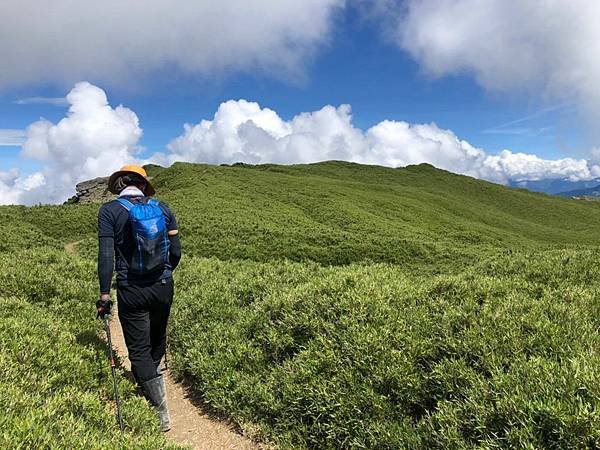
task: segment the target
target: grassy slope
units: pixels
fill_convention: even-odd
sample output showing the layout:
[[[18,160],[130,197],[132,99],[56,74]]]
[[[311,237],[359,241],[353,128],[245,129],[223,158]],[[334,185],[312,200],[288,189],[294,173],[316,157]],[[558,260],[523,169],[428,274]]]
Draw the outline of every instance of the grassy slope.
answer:
[[[585,269],[596,259],[596,253],[566,253],[578,262],[562,280],[565,256],[540,251],[552,247],[588,247],[600,245],[600,205],[518,191],[423,166],[396,169],[331,162],[296,166],[221,167],[186,164],[152,170],[160,197],[172,206],[179,218],[186,255],[263,261],[267,264],[187,258],[177,276],[179,289],[172,331],[175,368],[187,375],[214,406],[241,421],[258,424],[260,431],[284,446],[360,446],[464,448],[483,447],[592,445],[597,439],[599,396],[588,381],[600,377],[600,363],[588,353],[597,346],[594,332],[598,287]],[[57,414],[77,414],[77,405],[63,402],[70,391],[77,390],[96,408],[111,395],[106,386],[96,398],[94,373],[106,369],[101,351],[77,340],[77,327],[90,328],[92,320],[84,319],[84,304],[73,309],[63,327],[54,320],[72,291],[87,297],[93,295],[94,262],[79,259],[75,268],[59,251],[66,242],[83,240],[78,249],[91,258],[94,250],[97,205],[0,207],[2,273],[13,281],[0,290],[4,310],[2,347],[14,344],[18,330],[32,316],[39,330],[31,344],[41,357],[47,332],[65,334],[73,366],[88,358],[85,378],[91,383],[70,380],[56,398]],[[26,373],[36,370],[43,376],[31,385],[34,391],[46,389],[44,375],[62,367],[42,359],[31,368],[23,365],[17,347],[5,357],[13,380],[24,380],[18,393],[3,392],[10,384],[0,385],[0,395],[20,395],[19,407],[40,430],[36,437],[56,444],[72,437],[43,429],[44,416],[36,413],[39,400],[26,396]],[[283,265],[269,261],[283,257],[335,265],[368,260],[401,264],[321,268],[313,263]],[[148,413],[131,397],[131,423],[148,421]],[[24,416],[14,413],[7,425],[12,440],[18,438]],[[140,428],[131,434],[152,442],[157,436]],[[413,276],[435,272],[456,273],[455,278]],[[82,416],[72,429],[83,429],[93,417]],[[101,425],[92,423],[85,439],[93,439]],[[99,422],[109,424],[112,417],[105,411]],[[556,348],[572,348],[570,359]],[[19,259],[27,264],[13,268],[10,262]],[[59,250],[35,250],[40,246]]]
[[[600,245],[600,205],[593,202],[581,202],[512,189],[439,170],[427,165],[396,169],[339,162],[328,162],[308,165],[284,166],[273,165],[222,167],[179,163],[168,169],[152,168],[159,197],[171,205],[178,215],[186,253],[198,256],[215,256],[223,259],[240,258],[264,261],[283,257],[295,260],[310,260],[336,265],[365,260],[406,264],[419,269],[444,270],[470,263],[475,256],[498,249],[534,249],[551,246]],[[18,223],[32,230],[38,229],[63,243],[88,238],[89,242],[81,247],[93,251],[97,205],[66,205],[58,207],[12,207],[0,209],[3,228]],[[7,218],[16,215],[18,220]]]
[[[101,338],[100,324],[94,317],[94,300],[97,293],[93,262],[67,255],[64,251],[46,248],[0,252],[0,306],[2,313],[0,320],[0,365],[2,369],[0,380],[0,403],[4,406],[0,420],[0,448],[29,449],[105,449],[124,448],[153,449],[179,448],[168,444],[159,429],[156,417],[144,400],[135,395],[133,384],[120,374],[120,395],[127,432],[122,438],[115,423],[112,383],[106,345]],[[15,234],[3,236],[14,242],[19,236]]]
[[[394,169],[337,162],[288,167],[278,166],[261,166],[253,168],[219,168],[180,164],[156,176],[157,188],[167,187],[163,198],[175,206],[181,217],[183,231],[188,227],[193,248],[202,254],[219,256],[222,252],[214,247],[226,237],[231,240],[240,239],[242,248],[228,249],[238,256],[253,256],[242,247],[245,240],[250,239],[248,246],[269,255],[282,253],[297,259],[303,256],[335,263],[360,260],[362,255],[374,259],[402,262],[411,247],[420,248],[419,243],[434,247],[442,245],[453,249],[468,244],[514,247],[548,244],[600,243],[600,209],[593,205],[515,190],[438,170],[425,165]],[[319,252],[326,246],[334,246],[326,250],[332,257]],[[283,242],[287,245],[282,249],[273,248]],[[186,224],[187,218],[198,219]]]
[[[253,423],[282,448],[475,449],[542,448],[546,449],[597,448],[600,444],[600,391],[597,380],[600,376],[599,291],[598,251],[565,250],[500,256],[453,276],[416,277],[407,275],[400,265],[376,264],[323,267],[313,263],[261,263],[197,258],[188,261],[178,274],[178,294],[170,331],[173,368],[187,376],[210,404],[242,423]]]

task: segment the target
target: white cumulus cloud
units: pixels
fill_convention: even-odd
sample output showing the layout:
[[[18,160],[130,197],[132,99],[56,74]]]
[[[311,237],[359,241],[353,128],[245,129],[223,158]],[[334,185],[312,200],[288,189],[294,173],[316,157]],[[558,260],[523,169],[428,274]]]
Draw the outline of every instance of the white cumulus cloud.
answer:
[[[534,155],[506,150],[494,155],[459,138],[450,130],[441,129],[435,124],[412,124],[402,121],[385,120],[366,130],[354,127],[350,105],[333,106],[328,105],[317,111],[301,113],[289,120],[282,119],[277,112],[245,100],[230,100],[221,104],[213,118],[203,120],[196,124],[186,124],[182,135],[172,140],[165,152],[157,152],[149,158],[142,158],[139,141],[142,134],[137,115],[124,106],[111,107],[103,90],[84,81],[75,85],[66,98],[70,106],[66,116],[56,124],[42,118],[27,127],[21,155],[39,162],[43,166],[40,171],[23,177],[16,169],[0,172],[0,204],[15,203],[25,204],[62,202],[74,193],[74,185],[80,181],[109,174],[127,163],[155,162],[166,166],[176,161],[203,162],[215,164],[241,162],[256,164],[265,163],[307,163],[328,160],[342,160],[395,167],[425,163],[454,172],[501,183],[512,181],[557,178],[575,181],[600,177],[599,158],[546,160]]]
[[[0,1],[0,62],[0,88],[26,84],[53,83],[70,84],[81,79],[93,79],[111,83],[138,82],[141,77],[163,72],[207,75],[230,70],[256,71],[289,76],[301,76],[303,65],[320,46],[327,42],[336,10],[344,5],[344,0],[251,0],[217,0],[119,0],[89,1],[54,0],[50,2],[36,0]]]
[[[555,160],[545,160],[534,155],[506,150],[497,155],[491,155],[459,138],[450,130],[441,129],[435,124],[416,125],[401,121],[384,120],[365,131],[353,126],[350,105],[343,105],[337,108],[328,105],[317,111],[302,113],[285,122],[275,111],[245,100],[231,100],[221,104],[212,120],[203,120],[196,125],[185,124],[183,134],[169,143],[167,152],[154,154],[151,161],[167,165],[177,161],[220,163],[244,162],[253,164],[266,163],[306,163],[328,160],[345,160],[360,163],[399,167],[412,164],[429,163],[443,169],[500,183],[524,179],[533,180],[544,178],[567,178],[573,181],[600,176],[600,167],[584,159],[567,158]]]
[[[21,204],[24,202],[23,198],[23,194],[36,189],[44,185],[45,181],[43,173],[37,172],[25,177],[21,176],[19,171],[15,168],[0,173],[0,205],[11,204]]]
[[[0,203],[52,203],[61,202],[74,193],[74,187],[77,182],[110,173],[126,163],[136,161],[136,155],[139,151],[138,142],[142,133],[136,113],[122,106],[111,107],[103,90],[86,82],[82,82],[75,85],[66,98],[70,105],[67,116],[55,124],[43,119],[33,123],[26,130],[26,138],[23,144],[21,156],[42,162],[42,170],[22,179],[14,170],[0,176]]]
[[[408,0],[401,4],[393,0],[374,0],[384,12],[380,16],[388,19],[388,36],[414,57],[428,73],[434,76],[469,73],[484,87],[490,90],[503,92],[514,91],[528,92],[547,98],[575,101],[590,119],[600,119],[600,90],[597,83],[600,78],[600,28],[597,23],[600,16],[600,3],[596,0]]]

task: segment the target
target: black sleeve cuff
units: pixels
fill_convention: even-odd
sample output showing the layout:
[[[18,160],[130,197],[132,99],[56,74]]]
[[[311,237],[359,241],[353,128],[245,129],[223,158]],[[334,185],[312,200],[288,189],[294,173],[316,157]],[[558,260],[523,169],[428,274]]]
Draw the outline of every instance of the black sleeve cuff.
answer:
[[[169,262],[173,271],[176,268],[181,258],[181,244],[179,234],[174,235],[170,237],[169,258]]]

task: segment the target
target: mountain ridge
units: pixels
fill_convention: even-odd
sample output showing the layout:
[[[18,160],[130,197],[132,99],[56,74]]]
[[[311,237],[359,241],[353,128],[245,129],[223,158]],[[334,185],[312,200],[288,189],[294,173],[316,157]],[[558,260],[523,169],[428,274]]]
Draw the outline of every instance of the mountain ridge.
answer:
[[[583,202],[507,187],[423,165],[395,168],[332,161],[320,163],[287,166],[274,164],[221,166],[177,162],[167,169],[155,166],[147,168],[160,199],[170,205],[177,215],[186,251],[192,255],[232,259],[236,258],[266,261],[276,257],[297,261],[312,260],[322,264],[337,265],[363,261],[399,263],[417,268],[444,266],[449,269],[467,263],[476,256],[505,250],[574,246],[581,244],[600,245],[600,207]],[[77,240],[83,241],[79,248],[90,253],[95,251],[96,218],[98,203],[59,206],[5,207],[0,212],[11,211],[23,220],[32,234],[38,233],[57,238],[60,245]]]

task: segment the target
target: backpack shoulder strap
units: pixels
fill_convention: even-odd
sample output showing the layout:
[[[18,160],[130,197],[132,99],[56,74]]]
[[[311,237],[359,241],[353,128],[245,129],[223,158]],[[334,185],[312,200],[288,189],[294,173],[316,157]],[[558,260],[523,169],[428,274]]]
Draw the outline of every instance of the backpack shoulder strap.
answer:
[[[159,206],[159,201],[153,198],[149,198],[147,202],[147,204],[149,204]]]
[[[126,199],[122,197],[121,197],[117,199],[117,203],[118,202],[128,211],[130,211],[133,207],[134,206],[133,203]]]

